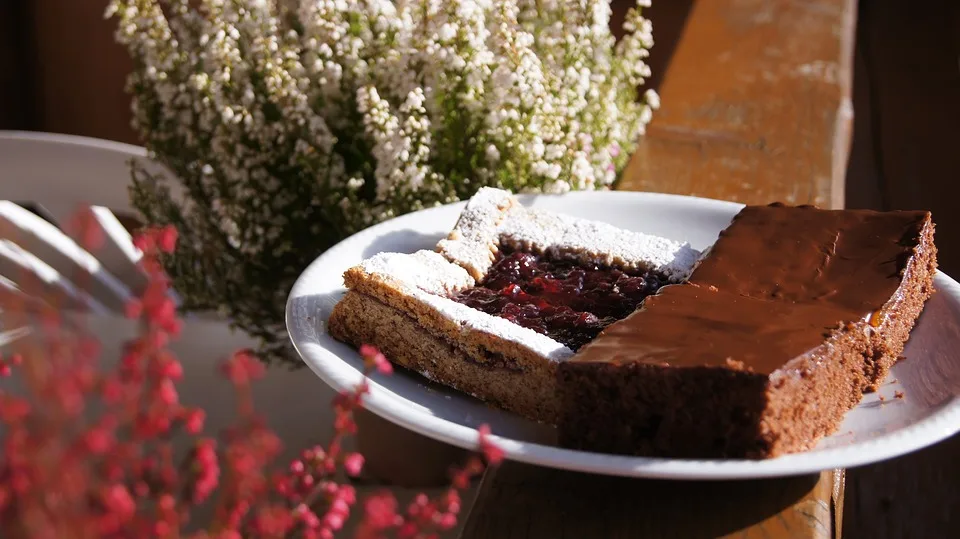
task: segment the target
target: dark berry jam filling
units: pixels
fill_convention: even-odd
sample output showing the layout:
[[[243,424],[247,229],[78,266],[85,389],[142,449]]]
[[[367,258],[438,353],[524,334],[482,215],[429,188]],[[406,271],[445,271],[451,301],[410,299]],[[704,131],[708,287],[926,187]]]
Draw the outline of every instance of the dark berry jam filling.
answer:
[[[633,312],[647,296],[654,294],[665,282],[661,276],[648,272],[625,270],[519,251],[507,252],[501,251],[484,280],[476,287],[464,290],[453,296],[455,301],[546,335],[575,350],[592,340],[607,326]]]

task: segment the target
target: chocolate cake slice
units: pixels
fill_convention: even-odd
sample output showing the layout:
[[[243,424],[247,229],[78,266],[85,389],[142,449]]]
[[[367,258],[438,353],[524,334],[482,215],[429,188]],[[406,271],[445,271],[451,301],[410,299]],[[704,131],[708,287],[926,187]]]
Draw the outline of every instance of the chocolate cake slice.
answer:
[[[561,412],[559,427],[561,444],[573,448],[614,453],[699,458],[765,458],[806,449],[837,428],[845,413],[860,401],[863,390],[877,386],[899,354],[931,291],[936,262],[932,223],[928,212],[827,211],[814,208],[773,205],[744,208],[696,267],[687,284],[664,287],[631,316],[612,325],[558,369]]]
[[[820,303],[849,311],[854,321],[865,317],[882,337],[875,362],[867,364],[866,390],[872,390],[883,381],[891,365],[900,355],[925,301],[932,292],[932,279],[936,269],[936,248],[933,242],[934,225],[928,212],[912,211],[828,211],[806,206],[791,208],[777,204],[765,207],[750,207],[739,213],[730,227],[723,231],[707,257],[700,262],[691,282],[754,298],[797,303]]]
[[[701,254],[685,243],[619,229],[607,224],[522,207],[508,191],[482,188],[467,204],[450,236],[439,243],[436,252],[422,251],[413,254],[381,253],[346,271],[344,278],[348,293],[333,309],[327,328],[332,337],[354,345],[367,344],[377,345],[392,362],[497,406],[535,420],[556,423],[559,407],[556,367],[606,327],[631,313],[648,296],[665,284],[683,282]]]

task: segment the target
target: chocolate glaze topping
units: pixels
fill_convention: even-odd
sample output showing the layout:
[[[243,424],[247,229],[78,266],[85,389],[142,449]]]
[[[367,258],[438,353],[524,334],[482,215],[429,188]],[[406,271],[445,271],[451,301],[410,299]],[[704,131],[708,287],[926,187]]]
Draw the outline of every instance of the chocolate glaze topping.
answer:
[[[717,286],[720,290],[757,298],[796,302],[819,301],[855,312],[857,319],[882,307],[899,287],[903,268],[919,242],[921,232],[931,218],[929,212],[917,211],[821,210],[810,206],[790,207],[777,204],[768,206],[748,206],[738,214],[694,272],[689,283]]]
[[[835,211],[776,205],[745,207],[724,232],[685,284],[665,287],[656,295],[647,298],[639,311],[612,325],[571,360],[578,362],[639,362],[664,365],[720,367],[769,375],[797,356],[815,352],[831,332],[883,308],[900,286],[904,267],[918,245],[924,226],[931,226],[929,212]]]
[[[663,288],[657,295],[647,298],[642,308],[626,319],[609,327],[573,360],[583,362],[635,362],[679,366],[711,366],[769,374],[783,366],[786,360],[803,354],[822,344],[831,331],[842,325],[847,313],[827,305],[809,304],[794,304],[756,299],[694,285],[671,285]]]

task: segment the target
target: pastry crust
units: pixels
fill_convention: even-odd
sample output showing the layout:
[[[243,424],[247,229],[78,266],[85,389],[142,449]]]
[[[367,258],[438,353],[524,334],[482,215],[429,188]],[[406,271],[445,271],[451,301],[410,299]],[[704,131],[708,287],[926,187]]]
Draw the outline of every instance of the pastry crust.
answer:
[[[687,243],[618,228],[609,224],[523,207],[507,191],[483,187],[468,203],[448,238],[439,242],[437,250],[449,260],[463,267],[477,280],[481,280],[489,269],[501,245],[538,254],[549,252],[555,256],[602,264],[623,269],[637,269],[654,271],[663,275],[671,282],[680,282],[688,277],[700,254]]]

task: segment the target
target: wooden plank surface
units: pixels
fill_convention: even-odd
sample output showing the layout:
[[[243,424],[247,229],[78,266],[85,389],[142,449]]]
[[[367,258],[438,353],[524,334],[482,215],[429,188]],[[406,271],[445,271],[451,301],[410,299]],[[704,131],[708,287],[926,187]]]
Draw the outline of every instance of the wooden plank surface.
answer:
[[[756,203],[778,200],[795,204],[811,203],[826,207],[842,207],[852,121],[851,89],[856,2],[852,0],[780,1],[755,0],[701,0],[693,4],[660,88],[663,105],[623,176],[619,189],[669,192]],[[517,463],[509,463],[485,476],[461,538],[651,537],[764,537],[825,538],[841,536],[845,474],[842,470],[796,478],[733,482],[671,482],[614,478],[545,469]]]
[[[33,83],[29,34],[29,29],[23,24],[27,11],[25,3],[0,1],[0,129],[26,129],[35,126],[34,104],[31,98]]]
[[[826,207],[841,207],[852,117],[850,96],[856,0],[707,0],[695,2],[661,88],[663,109],[658,112],[621,182],[622,189],[668,192],[739,201],[766,203],[775,200],[796,204],[812,203]]]
[[[483,479],[477,500],[461,537],[510,539],[533,538],[710,538],[718,537],[761,538],[830,538],[841,523],[833,518],[843,513],[833,510],[837,503],[842,508],[844,472],[780,479],[710,482],[644,481],[557,471],[515,463],[506,463]]]
[[[26,23],[30,25],[33,45],[38,56],[33,66],[36,107],[40,130],[59,133],[75,134],[139,144],[139,140],[130,125],[130,98],[124,90],[125,78],[132,68],[132,63],[125,49],[114,41],[115,20],[104,20],[103,15],[107,0],[89,1],[31,0],[25,3],[29,12]]]

